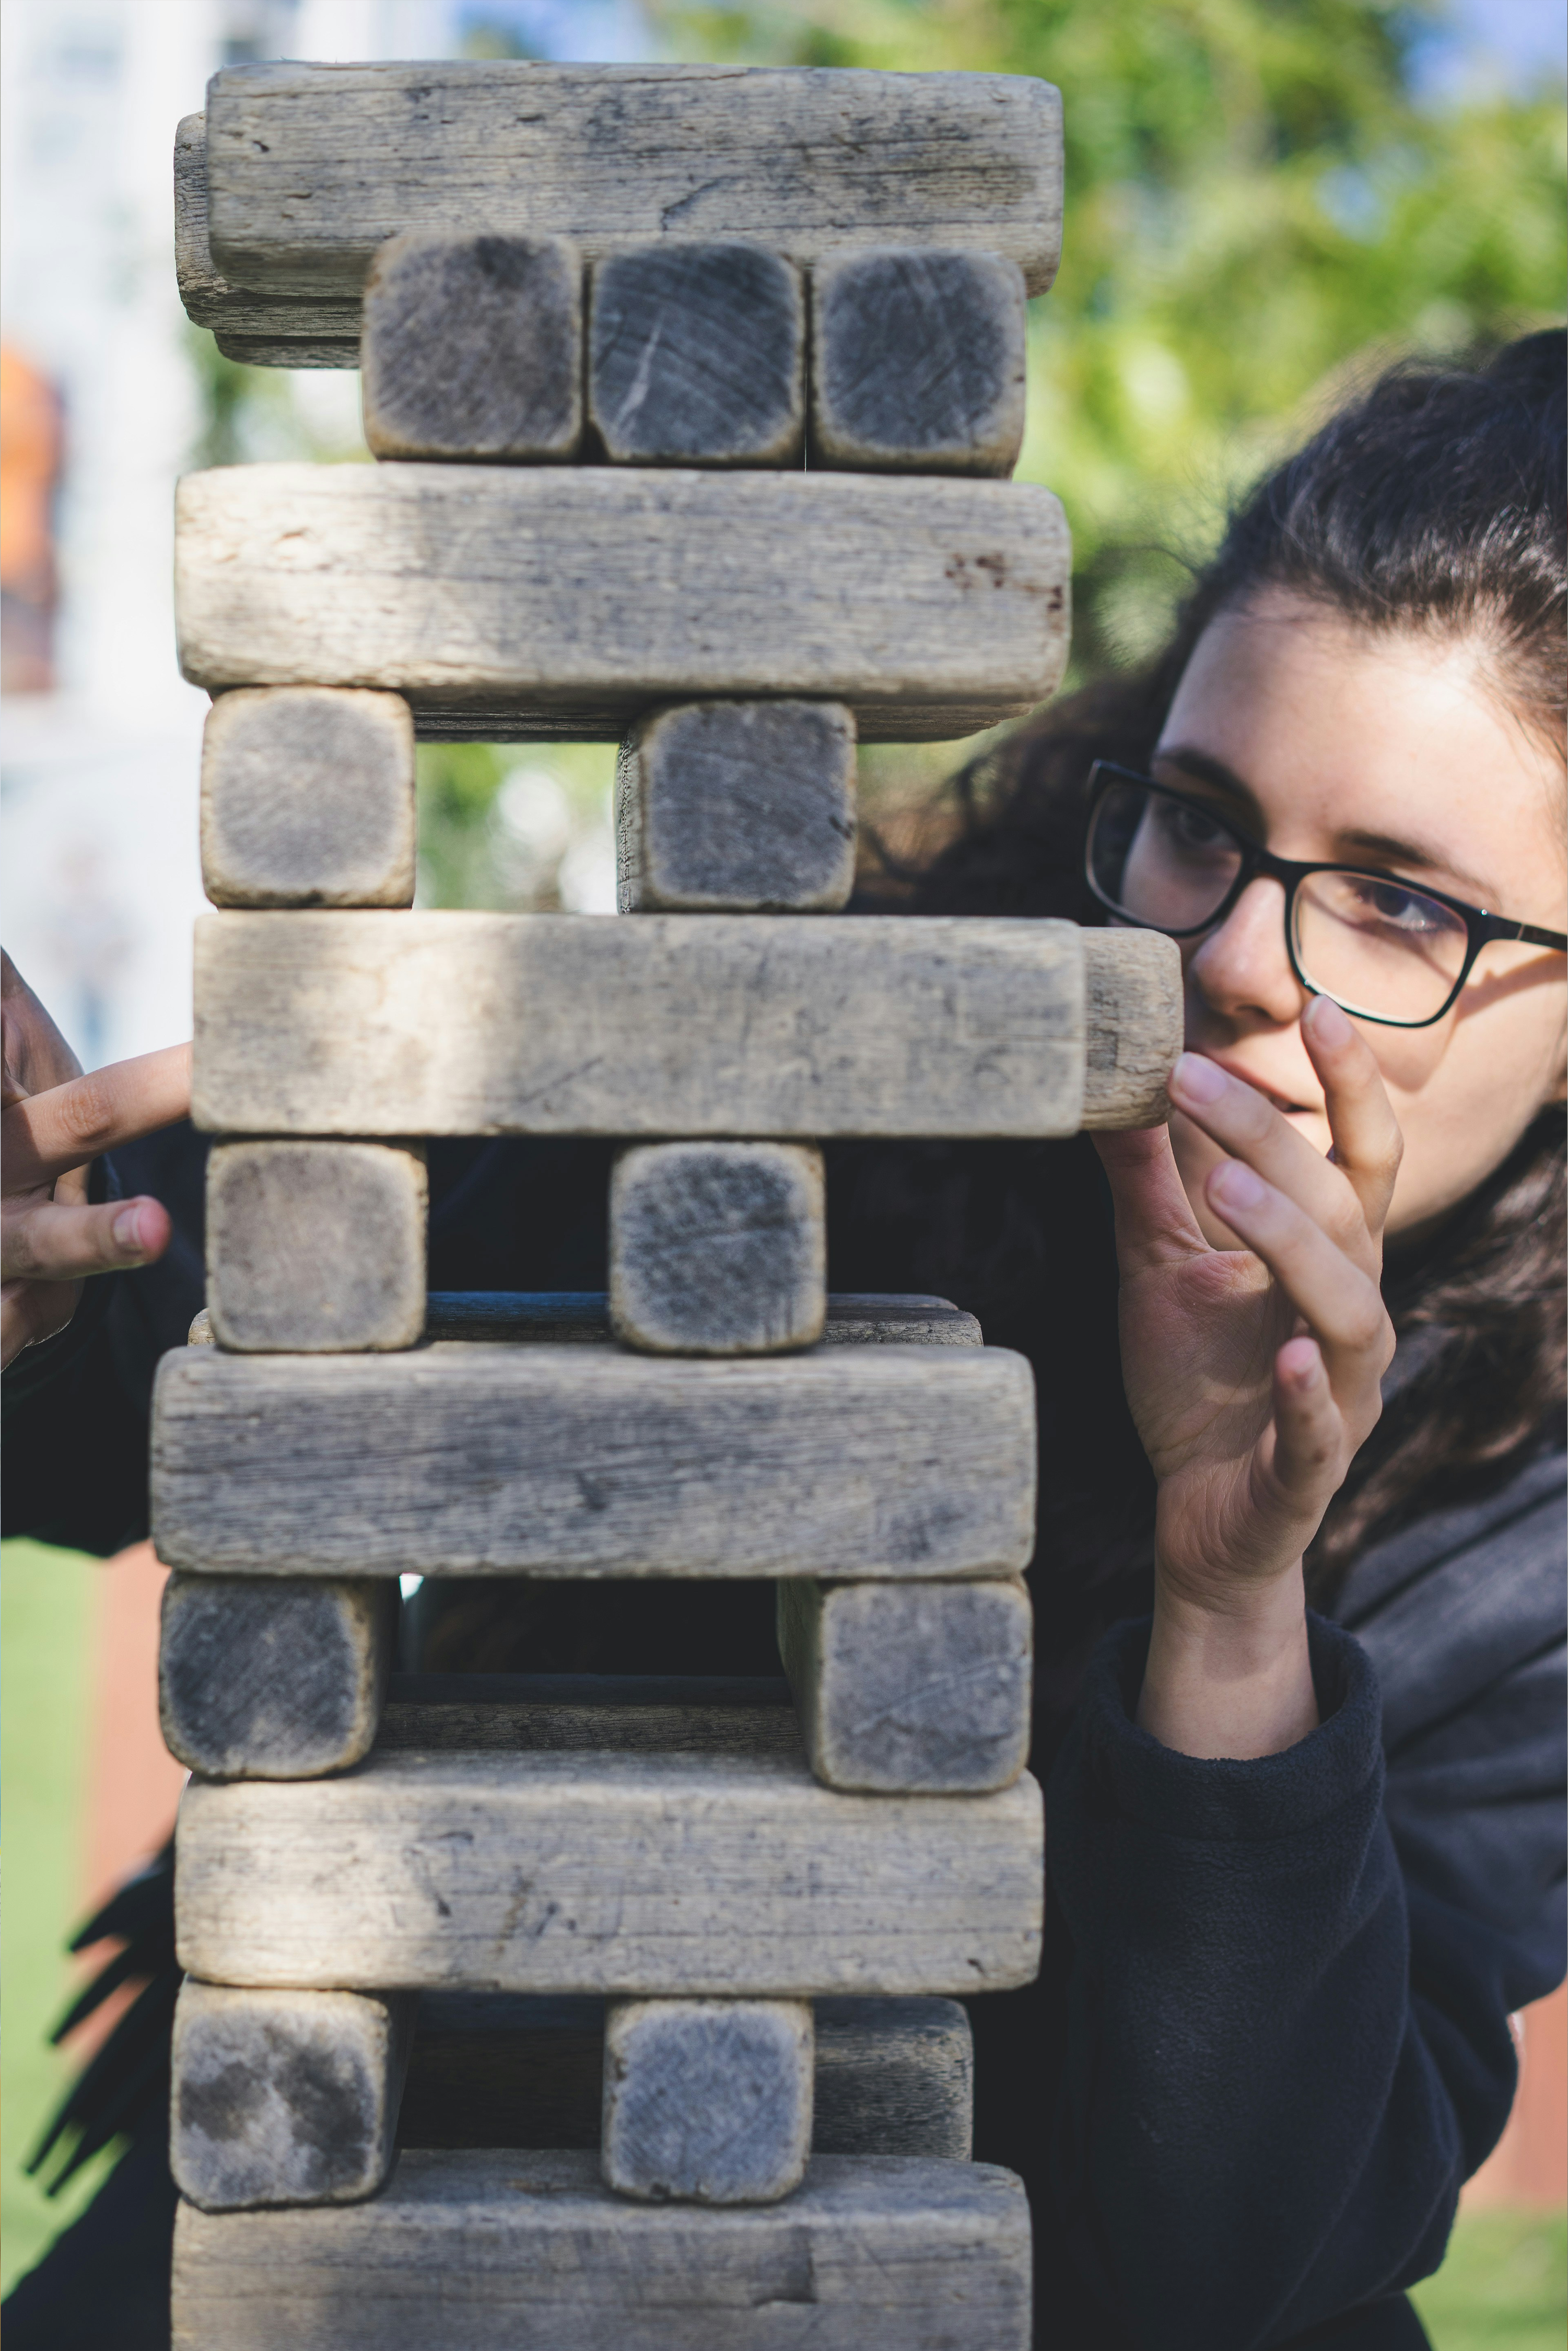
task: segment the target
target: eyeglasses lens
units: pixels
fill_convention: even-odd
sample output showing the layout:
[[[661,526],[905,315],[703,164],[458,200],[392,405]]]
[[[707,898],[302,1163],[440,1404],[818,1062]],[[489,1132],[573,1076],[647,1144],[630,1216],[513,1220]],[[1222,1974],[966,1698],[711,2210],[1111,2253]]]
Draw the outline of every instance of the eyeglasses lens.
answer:
[[[1241,846],[1229,830],[1190,804],[1134,784],[1113,783],[1096,805],[1089,846],[1091,872],[1100,894],[1141,925],[1179,933],[1198,929],[1219,909],[1241,866]]]

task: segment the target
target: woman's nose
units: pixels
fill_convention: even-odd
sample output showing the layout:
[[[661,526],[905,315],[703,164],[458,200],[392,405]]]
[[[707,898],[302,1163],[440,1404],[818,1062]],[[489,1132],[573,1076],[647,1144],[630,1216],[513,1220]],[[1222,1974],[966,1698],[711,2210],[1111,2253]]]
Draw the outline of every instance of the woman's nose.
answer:
[[[1247,887],[1224,922],[1203,938],[1187,960],[1187,974],[1210,1009],[1228,1019],[1287,1026],[1298,1020],[1309,998],[1291,968],[1284,936],[1284,887],[1278,882],[1260,875]]]

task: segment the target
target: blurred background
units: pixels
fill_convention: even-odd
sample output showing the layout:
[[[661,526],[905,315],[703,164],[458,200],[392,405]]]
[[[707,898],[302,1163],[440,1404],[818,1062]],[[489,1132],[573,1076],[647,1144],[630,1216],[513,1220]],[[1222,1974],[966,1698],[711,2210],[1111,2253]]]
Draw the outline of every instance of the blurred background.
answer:
[[[1560,0],[812,0],[772,6],[680,6],[672,0],[4,0],[0,7],[0,925],[8,948],[90,1067],[188,1034],[191,922],[202,906],[196,849],[197,755],[206,699],[178,678],[171,610],[172,484],[187,467],[286,456],[363,463],[357,375],[237,367],[183,318],[173,277],[171,159],[174,129],[220,65],[274,57],[695,59],[1041,74],[1065,93],[1068,198],[1057,287],[1032,305],[1030,423],[1021,471],[1064,498],[1076,544],[1074,682],[1150,652],[1231,490],[1316,420],[1353,380],[1397,352],[1449,352],[1561,319],[1564,287],[1565,25]],[[152,1675],[161,1572],[144,1547],[108,1564],[12,1543],[0,1582],[5,1870],[0,2239],[7,2283],[98,2184],[99,2164],[55,2207],[21,2174],[27,2146],[68,2064],[44,2039],[71,1980],[60,1946],[72,1923],[167,1833],[182,1776],[158,1741]],[[421,903],[612,912],[612,747],[441,746],[421,751]],[[1564,2334],[1564,2009],[1562,1996],[1524,2018],[1525,2085],[1507,2140],[1469,2192],[1449,2262],[1418,2298],[1438,2351],[1559,2351]],[[871,834],[906,852],[941,831],[941,782],[966,753],[944,745],[862,754],[862,809]]]

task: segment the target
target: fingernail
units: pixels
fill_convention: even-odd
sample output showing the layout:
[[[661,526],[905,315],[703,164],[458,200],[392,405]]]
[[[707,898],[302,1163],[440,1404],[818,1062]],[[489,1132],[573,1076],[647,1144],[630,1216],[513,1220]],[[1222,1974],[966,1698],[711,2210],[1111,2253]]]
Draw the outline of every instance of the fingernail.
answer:
[[[141,1251],[144,1246],[141,1230],[139,1206],[133,1205],[125,1209],[115,1218],[112,1228],[114,1239],[118,1247],[129,1253]]]
[[[1218,1100],[1225,1090],[1227,1081],[1224,1072],[1213,1062],[1201,1056],[1183,1051],[1173,1067],[1172,1078],[1176,1090],[1197,1102],[1210,1103]]]
[[[1346,1043],[1354,1033],[1350,1020],[1343,1009],[1335,1001],[1324,996],[1317,996],[1308,1008],[1305,1017],[1317,1040],[1332,1049]]]
[[[1266,1196],[1266,1186],[1249,1168],[1238,1162],[1224,1162],[1215,1172],[1210,1180],[1210,1190],[1223,1205],[1243,1209],[1255,1208],[1261,1205]]]

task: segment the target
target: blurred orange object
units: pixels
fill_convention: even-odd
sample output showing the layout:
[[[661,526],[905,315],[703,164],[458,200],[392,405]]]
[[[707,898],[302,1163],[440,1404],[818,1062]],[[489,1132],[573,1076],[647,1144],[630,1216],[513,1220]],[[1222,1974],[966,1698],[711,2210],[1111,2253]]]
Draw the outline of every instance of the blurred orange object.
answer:
[[[1465,2207],[1560,2207],[1568,2201],[1568,1985],[1526,2010],[1515,2022],[1521,2040],[1521,2080],[1512,2113],[1498,2147],[1464,2189]]]
[[[51,623],[57,593],[52,503],[60,470],[63,442],[61,409],[57,394],[45,377],[14,348],[0,344],[0,663],[5,692],[45,692],[53,684]]]

